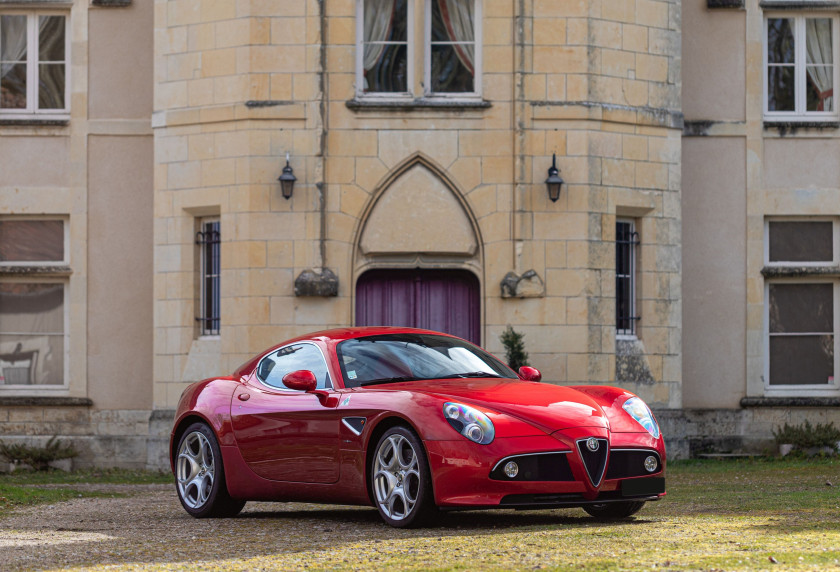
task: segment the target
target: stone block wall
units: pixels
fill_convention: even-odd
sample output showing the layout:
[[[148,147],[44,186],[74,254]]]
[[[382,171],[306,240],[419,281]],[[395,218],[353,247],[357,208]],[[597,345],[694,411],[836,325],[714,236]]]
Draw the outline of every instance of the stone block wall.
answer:
[[[621,380],[657,405],[680,405],[680,95],[679,3],[673,1],[615,2],[482,1],[483,65],[480,99],[432,103],[423,98],[421,55],[416,58],[414,102],[383,106],[355,97],[356,1],[242,2],[223,10],[200,0],[156,2],[155,183],[155,406],[173,408],[186,381],[230,371],[251,354],[294,334],[353,323],[355,282],[366,269],[389,267],[463,268],[475,273],[481,286],[484,346],[500,354],[499,336],[508,323],[524,333],[532,362],[544,371],[544,379],[559,383],[611,383],[616,381],[614,217],[636,217],[641,231],[639,307],[643,315],[636,348],[646,381]],[[415,253],[394,250],[370,254],[362,245],[369,215],[390,189],[413,177],[415,166],[426,170],[464,213],[462,235],[476,237],[476,248],[465,255],[418,245]],[[222,228],[222,331],[218,340],[196,341],[195,218],[219,214]],[[293,297],[293,282],[302,272],[327,268],[338,277],[337,297]],[[501,298],[501,282],[510,273],[520,276],[531,270],[543,286],[526,297]],[[548,201],[544,181],[554,152],[566,183],[558,203]],[[292,200],[281,199],[276,179],[288,151],[298,180]],[[409,219],[425,208],[421,187],[417,199],[392,213]],[[423,2],[416,2],[417,30],[422,37]],[[220,353],[220,361],[196,359],[207,351]]]

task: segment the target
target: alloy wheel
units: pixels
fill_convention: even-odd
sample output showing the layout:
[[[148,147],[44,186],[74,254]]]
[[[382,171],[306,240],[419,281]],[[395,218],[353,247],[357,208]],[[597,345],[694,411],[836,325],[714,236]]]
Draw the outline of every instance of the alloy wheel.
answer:
[[[194,509],[202,507],[207,501],[211,493],[215,477],[215,461],[211,445],[207,437],[199,431],[193,431],[182,442],[177,459],[176,475],[179,494],[187,506]]]
[[[373,480],[376,500],[383,513],[395,521],[401,521],[409,516],[417,503],[420,489],[420,482],[419,461],[417,453],[409,440],[400,434],[392,434],[380,443],[376,451],[373,475]]]

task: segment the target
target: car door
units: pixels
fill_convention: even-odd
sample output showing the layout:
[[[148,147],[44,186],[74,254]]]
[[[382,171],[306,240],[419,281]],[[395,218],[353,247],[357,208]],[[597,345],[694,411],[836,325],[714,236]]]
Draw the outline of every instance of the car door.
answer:
[[[319,389],[332,392],[332,385],[323,353],[317,345],[309,342],[287,345],[262,359],[250,379],[235,391],[231,405],[231,417],[234,434],[245,462],[258,475],[271,480],[313,483],[334,483],[339,478],[339,416],[335,407],[323,405],[318,395],[289,389],[282,382],[283,375],[298,370],[311,370],[316,376]],[[323,402],[332,405],[337,403],[337,399],[328,399]]]

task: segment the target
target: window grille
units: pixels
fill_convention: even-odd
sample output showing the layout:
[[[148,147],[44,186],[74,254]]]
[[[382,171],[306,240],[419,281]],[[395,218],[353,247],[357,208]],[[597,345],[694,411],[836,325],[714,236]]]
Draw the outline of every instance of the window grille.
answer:
[[[640,243],[638,234],[635,230],[635,224],[631,221],[616,221],[616,334],[621,335],[628,335],[632,336],[636,334],[636,325],[640,317],[636,315],[636,248]]]
[[[202,222],[200,231],[196,232],[196,243],[199,247],[200,267],[200,314],[196,319],[199,325],[202,335],[218,335],[220,327],[220,220],[210,220]]]

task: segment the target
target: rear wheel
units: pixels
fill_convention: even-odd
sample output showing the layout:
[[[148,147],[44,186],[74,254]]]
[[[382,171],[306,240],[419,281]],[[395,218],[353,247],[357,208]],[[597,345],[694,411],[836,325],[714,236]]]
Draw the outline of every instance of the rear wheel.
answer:
[[[386,431],[377,444],[369,472],[376,505],[383,520],[391,526],[403,528],[421,526],[436,512],[432,490],[430,470],[421,441],[411,430],[398,425]]]
[[[240,512],[246,502],[231,498],[227,490],[222,459],[219,446],[213,431],[205,424],[199,422],[189,426],[180,439],[176,461],[176,486],[180,502],[187,512],[196,518],[217,517],[232,517]]]
[[[628,517],[638,512],[644,505],[645,501],[630,501],[626,502],[622,502],[599,504],[586,505],[582,507],[587,513],[596,518],[615,519]]]

